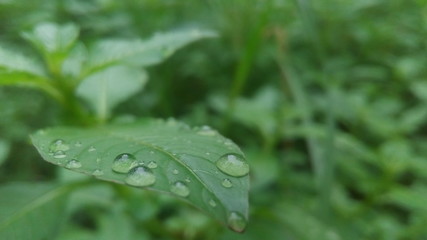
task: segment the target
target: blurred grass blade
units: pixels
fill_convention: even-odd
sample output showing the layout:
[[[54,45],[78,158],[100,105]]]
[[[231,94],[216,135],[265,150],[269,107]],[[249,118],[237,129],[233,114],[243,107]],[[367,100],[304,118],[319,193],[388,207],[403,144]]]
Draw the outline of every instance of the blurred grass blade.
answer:
[[[3,162],[7,159],[10,149],[11,145],[8,141],[1,139],[0,140],[0,166],[1,166]]]
[[[158,33],[149,39],[147,40],[103,40],[98,42],[91,48],[90,55],[86,72],[86,76],[91,73],[120,62],[139,67],[157,64],[169,57],[178,49],[188,44],[204,38],[217,36],[213,32],[194,29],[192,30],[175,31],[166,33]]]
[[[6,184],[0,187],[0,239],[5,240],[31,240],[52,239],[56,233],[64,215],[65,205],[66,188],[58,188],[50,184],[18,183]]]
[[[94,176],[103,180],[170,193],[206,211],[235,231],[243,231],[246,225],[248,214],[249,167],[239,147],[209,127],[194,128],[190,129],[187,125],[171,120],[165,122],[160,120],[146,119],[134,123],[105,126],[91,129],[75,128],[54,128],[40,131],[32,136],[33,143],[46,161],[75,171]]]

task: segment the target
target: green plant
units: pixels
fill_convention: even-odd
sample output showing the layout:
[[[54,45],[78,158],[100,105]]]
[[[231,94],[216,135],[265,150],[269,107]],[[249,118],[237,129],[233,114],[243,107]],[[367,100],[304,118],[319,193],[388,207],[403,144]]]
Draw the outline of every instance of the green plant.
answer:
[[[180,48],[199,39],[216,36],[213,32],[195,29],[183,30],[166,33],[159,33],[147,40],[106,39],[93,42],[89,47],[78,40],[79,28],[72,24],[60,25],[52,23],[40,23],[32,31],[21,34],[37,50],[37,57],[24,56],[6,48],[0,48],[0,85],[31,87],[43,91],[60,104],[62,111],[61,126],[39,130],[31,136],[32,142],[40,154],[46,161],[73,171],[96,177],[101,180],[170,193],[192,204],[208,213],[235,231],[242,232],[245,228],[248,217],[249,166],[242,152],[237,145],[208,126],[192,128],[173,119],[163,120],[146,118],[138,120],[124,116],[114,116],[113,111],[115,107],[143,89],[149,77],[143,68],[160,63]],[[64,181],[56,187],[48,184],[13,185],[0,188],[0,203],[10,211],[0,217],[0,239],[43,239],[52,236],[68,194],[74,190],[89,187],[100,182],[77,177],[81,180]],[[110,185],[120,198],[130,202],[135,195],[128,188],[114,184]],[[24,231],[16,230],[27,225],[30,218],[39,218],[41,213],[48,214],[47,220]],[[8,144],[1,142],[0,156],[7,151]]]

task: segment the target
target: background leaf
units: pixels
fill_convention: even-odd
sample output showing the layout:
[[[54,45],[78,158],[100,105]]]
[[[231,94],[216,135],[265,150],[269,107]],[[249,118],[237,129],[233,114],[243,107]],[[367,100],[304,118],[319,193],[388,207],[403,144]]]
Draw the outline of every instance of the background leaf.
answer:
[[[51,184],[11,183],[6,185],[0,186],[0,239],[9,240],[17,239],[26,240],[52,239],[62,222],[63,214],[65,207],[65,193],[67,192],[65,188],[57,188]]]
[[[10,144],[10,143],[4,140],[0,139],[0,167],[1,165],[6,159],[9,153],[11,145]]]
[[[99,119],[106,119],[109,115],[112,109],[118,104],[126,100],[130,97],[135,94],[143,88],[147,80],[147,75],[144,70],[140,70],[126,66],[114,66],[92,75],[81,82],[77,89],[77,95],[81,97],[87,101],[95,112],[97,112]]]
[[[102,40],[96,43],[91,49],[88,65],[87,74],[104,68],[108,66],[122,62],[135,66],[146,66],[156,64],[164,60],[180,48],[199,39],[216,36],[213,32],[194,29],[192,30],[186,30],[163,33],[158,33],[149,39],[144,41],[140,40]]]
[[[136,123],[106,126],[95,129],[63,128],[56,128],[40,131],[32,136],[33,143],[45,160],[57,165],[97,177],[104,180],[171,193],[187,201],[204,210],[230,226],[234,231],[243,231],[246,224],[248,213],[248,200],[247,196],[249,188],[248,166],[243,158],[243,154],[235,144],[220,135],[214,130],[208,127],[197,128],[191,129],[185,125],[172,120],[165,122],[158,120],[144,120]],[[226,169],[215,166],[227,157]]]

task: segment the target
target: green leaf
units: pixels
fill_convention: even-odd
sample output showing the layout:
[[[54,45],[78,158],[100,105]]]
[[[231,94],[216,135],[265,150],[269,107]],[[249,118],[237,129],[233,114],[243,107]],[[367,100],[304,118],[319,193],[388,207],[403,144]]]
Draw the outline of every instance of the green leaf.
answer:
[[[46,75],[43,66],[39,63],[33,59],[29,57],[23,55],[0,47],[0,71],[10,73],[12,72],[17,73],[15,72],[24,73],[34,76],[43,77],[47,76]],[[0,82],[2,82],[4,78],[0,78]]]
[[[147,75],[145,71],[126,66],[114,66],[90,76],[81,82],[77,89],[77,95],[86,100],[97,113],[99,119],[106,119],[109,115],[112,109],[118,104],[124,101],[142,89],[147,80]]]
[[[73,24],[59,25],[55,23],[45,22],[39,24],[30,32],[22,33],[23,37],[33,44],[35,47],[45,54],[49,53],[64,52],[68,51],[73,45],[77,39],[79,34],[79,28]]]
[[[209,213],[236,231],[243,231],[247,222],[248,212],[249,168],[240,149],[230,140],[225,138],[209,127],[195,128],[191,129],[186,125],[172,120],[166,121],[147,119],[133,123],[118,125],[110,125],[92,129],[72,128],[54,128],[40,131],[32,136],[33,143],[44,159],[49,162],[79,172],[91,175],[103,180],[169,193],[189,202]]]
[[[51,184],[18,183],[6,184],[0,187],[0,239],[9,240],[17,239],[22,240],[52,239],[62,221],[65,204],[65,198],[66,188],[57,188]]]
[[[0,167],[2,164],[6,159],[9,153],[10,149],[10,143],[4,140],[0,139]]]
[[[151,65],[159,63],[171,55],[180,48],[188,44],[203,38],[212,37],[216,36],[213,32],[194,29],[190,30],[175,31],[167,33],[158,33],[149,39],[144,41],[140,40],[103,40],[96,43],[91,49],[86,75],[117,63],[124,63],[139,67]]]

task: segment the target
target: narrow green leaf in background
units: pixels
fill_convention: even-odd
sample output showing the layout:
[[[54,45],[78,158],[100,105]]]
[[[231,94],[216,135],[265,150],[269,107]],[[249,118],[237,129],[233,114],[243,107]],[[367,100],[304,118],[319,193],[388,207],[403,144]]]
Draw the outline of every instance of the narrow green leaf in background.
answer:
[[[103,180],[170,193],[193,204],[197,207],[209,213],[235,231],[241,232],[245,228],[248,216],[249,166],[238,146],[209,127],[191,128],[184,124],[171,120],[166,121],[147,119],[133,123],[118,125],[110,125],[92,129],[74,128],[56,128],[41,130],[32,136],[32,140],[38,151],[46,161],[79,172],[91,175]]]
[[[10,144],[10,143],[4,140],[0,139],[0,167],[2,164],[6,159],[9,153],[11,145]]]
[[[118,104],[126,100],[130,97],[135,94],[143,88],[147,80],[147,74],[142,70],[125,66],[114,66],[92,75],[81,82],[77,89],[77,95],[85,99],[96,112],[99,119],[105,120],[109,116],[112,109]]]
[[[56,234],[64,216],[63,213],[65,209],[65,197],[67,192],[66,187],[58,188],[50,184],[16,183],[11,183],[6,185],[0,186],[0,239],[5,240],[30,240],[53,239],[53,236]]]

